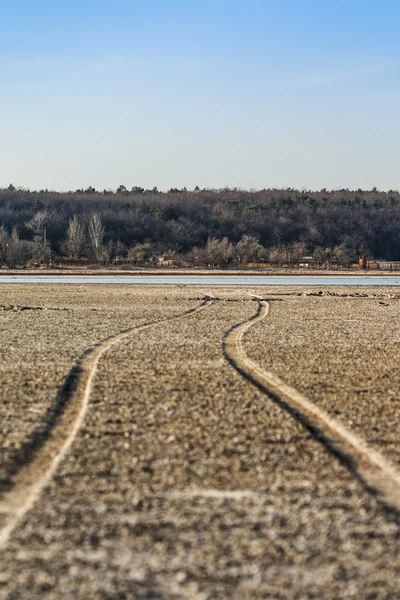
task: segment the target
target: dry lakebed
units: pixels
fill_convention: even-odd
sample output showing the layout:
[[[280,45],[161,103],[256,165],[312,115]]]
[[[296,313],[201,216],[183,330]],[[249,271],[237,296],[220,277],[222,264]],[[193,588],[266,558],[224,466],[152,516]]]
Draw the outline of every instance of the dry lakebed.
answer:
[[[317,287],[170,285],[0,285],[0,443],[0,599],[205,599],[396,599],[400,597],[400,295],[395,287]]]

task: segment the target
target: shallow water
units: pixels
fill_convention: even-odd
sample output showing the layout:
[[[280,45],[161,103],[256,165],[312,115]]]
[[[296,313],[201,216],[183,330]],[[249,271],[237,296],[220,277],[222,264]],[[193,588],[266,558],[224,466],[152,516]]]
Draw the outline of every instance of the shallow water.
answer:
[[[311,286],[400,286],[400,277],[386,276],[299,276],[240,276],[172,276],[165,276],[71,276],[0,276],[0,283],[29,284],[98,284],[169,285],[252,285]]]

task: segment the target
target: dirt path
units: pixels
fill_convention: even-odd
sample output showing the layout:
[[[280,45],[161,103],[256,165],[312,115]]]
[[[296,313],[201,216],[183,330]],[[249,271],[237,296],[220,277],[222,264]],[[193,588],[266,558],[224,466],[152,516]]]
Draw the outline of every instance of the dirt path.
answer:
[[[0,284],[0,306],[35,307],[41,310],[0,310],[0,496],[9,489],[16,471],[27,462],[60,418],[61,401],[57,396],[58,390],[65,398],[64,388],[78,357],[83,355],[86,348],[95,346],[104,340],[129,326],[139,325],[180,314],[197,304],[204,295],[200,293],[188,295],[183,288],[175,288],[166,296],[164,287],[127,287],[123,285],[101,286],[64,285],[10,286]]]
[[[198,307],[190,309],[181,315],[166,319],[132,327],[109,337],[94,347],[87,349],[72,370],[62,391],[58,398],[58,404],[63,407],[68,404],[67,408],[60,423],[48,432],[46,443],[42,444],[39,451],[33,455],[32,461],[21,469],[14,478],[12,487],[8,494],[4,495],[0,504],[0,514],[3,518],[2,527],[0,531],[0,551],[6,545],[12,532],[18,525],[40,496],[73,443],[85,417],[99,360],[104,353],[111,347],[132,334],[169,320],[175,321],[195,314],[212,304],[213,299],[203,301]]]
[[[365,441],[357,436],[292,387],[283,382],[280,378],[273,374],[264,370],[247,356],[243,346],[243,336],[253,325],[267,317],[269,313],[269,303],[263,300],[259,300],[259,308],[257,312],[251,319],[233,327],[224,338],[224,353],[228,360],[236,370],[285,409],[333,452],[348,469],[364,482],[367,489],[378,495],[387,506],[396,510],[400,511],[400,472],[392,465],[378,452],[369,447]]]

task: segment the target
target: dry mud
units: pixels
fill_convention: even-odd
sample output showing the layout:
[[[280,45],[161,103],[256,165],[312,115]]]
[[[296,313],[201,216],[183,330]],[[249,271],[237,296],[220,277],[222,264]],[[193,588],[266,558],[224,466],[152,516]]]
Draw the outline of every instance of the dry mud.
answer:
[[[0,289],[0,415],[0,490],[9,485],[9,471],[19,462],[25,459],[25,445],[40,437],[47,423],[52,424],[56,419],[60,406],[57,395],[73,365],[85,350],[107,337],[127,327],[172,316],[190,308],[194,304],[180,293],[175,294],[176,303],[164,302],[164,296],[147,288],[142,289],[139,297],[135,288],[128,289],[124,286],[93,287],[77,286],[51,286],[3,285]]]
[[[223,340],[230,329],[253,316],[259,304],[244,292],[255,293],[281,301],[270,303],[270,314],[247,331],[243,345],[249,357],[287,382],[382,452],[391,462],[398,462],[398,321],[400,304],[384,290],[373,290],[374,298],[298,296],[278,288],[249,289],[158,286],[0,286],[0,303],[4,306],[36,306],[49,310],[9,310],[1,312],[2,412],[4,455],[3,497],[6,501],[24,470],[19,451],[45,422],[70,369],[86,348],[128,327],[182,315],[213,291],[218,300],[200,311],[134,331],[107,350],[100,359],[83,424],[48,485],[8,538],[1,551],[0,598],[205,598],[400,598],[399,514],[384,505],[311,431],[233,368],[223,355]],[[49,438],[56,444],[58,432],[69,411],[54,421]],[[37,452],[51,461],[47,440]],[[4,511],[3,524],[10,518]],[[35,475],[41,478],[40,464]]]
[[[377,297],[360,296],[356,297],[312,296],[286,297],[284,302],[271,304],[269,316],[249,331],[245,338],[245,347],[247,355],[270,372],[275,373],[333,416],[337,418],[394,462],[400,465],[400,300],[394,291],[367,291],[363,290],[364,294],[373,294]]]

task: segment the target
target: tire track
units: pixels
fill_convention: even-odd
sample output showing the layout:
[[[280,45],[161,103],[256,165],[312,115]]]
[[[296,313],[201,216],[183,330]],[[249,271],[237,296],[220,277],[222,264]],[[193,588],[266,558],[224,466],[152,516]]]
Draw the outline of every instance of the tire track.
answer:
[[[361,481],[370,493],[375,495],[389,508],[396,511],[400,511],[400,474],[392,464],[385,459],[383,455],[369,447],[365,441],[357,436],[292,387],[286,384],[275,375],[262,369],[259,365],[248,358],[243,346],[243,336],[253,325],[266,317],[269,312],[269,305],[267,301],[260,299],[258,309],[252,318],[233,327],[227,332],[223,341],[223,351],[226,359],[239,373],[288,412],[305,427]]]
[[[0,504],[0,517],[5,515],[5,521],[0,531],[0,549],[5,547],[12,533],[39,498],[42,492],[53,476],[58,466],[69,450],[81,427],[86,414],[97,368],[101,356],[111,347],[132,334],[162,323],[181,319],[197,313],[214,303],[213,296],[205,296],[203,301],[199,306],[192,308],[180,315],[131,327],[107,338],[101,342],[87,349],[81,356],[68,375],[64,385],[57,397],[55,405],[51,409],[52,419],[45,427],[45,440],[38,441],[35,436],[27,443],[18,462],[22,465],[16,474],[10,490],[4,495]],[[34,451],[27,465],[22,458],[29,460],[29,447]],[[55,415],[62,413],[61,422]]]

